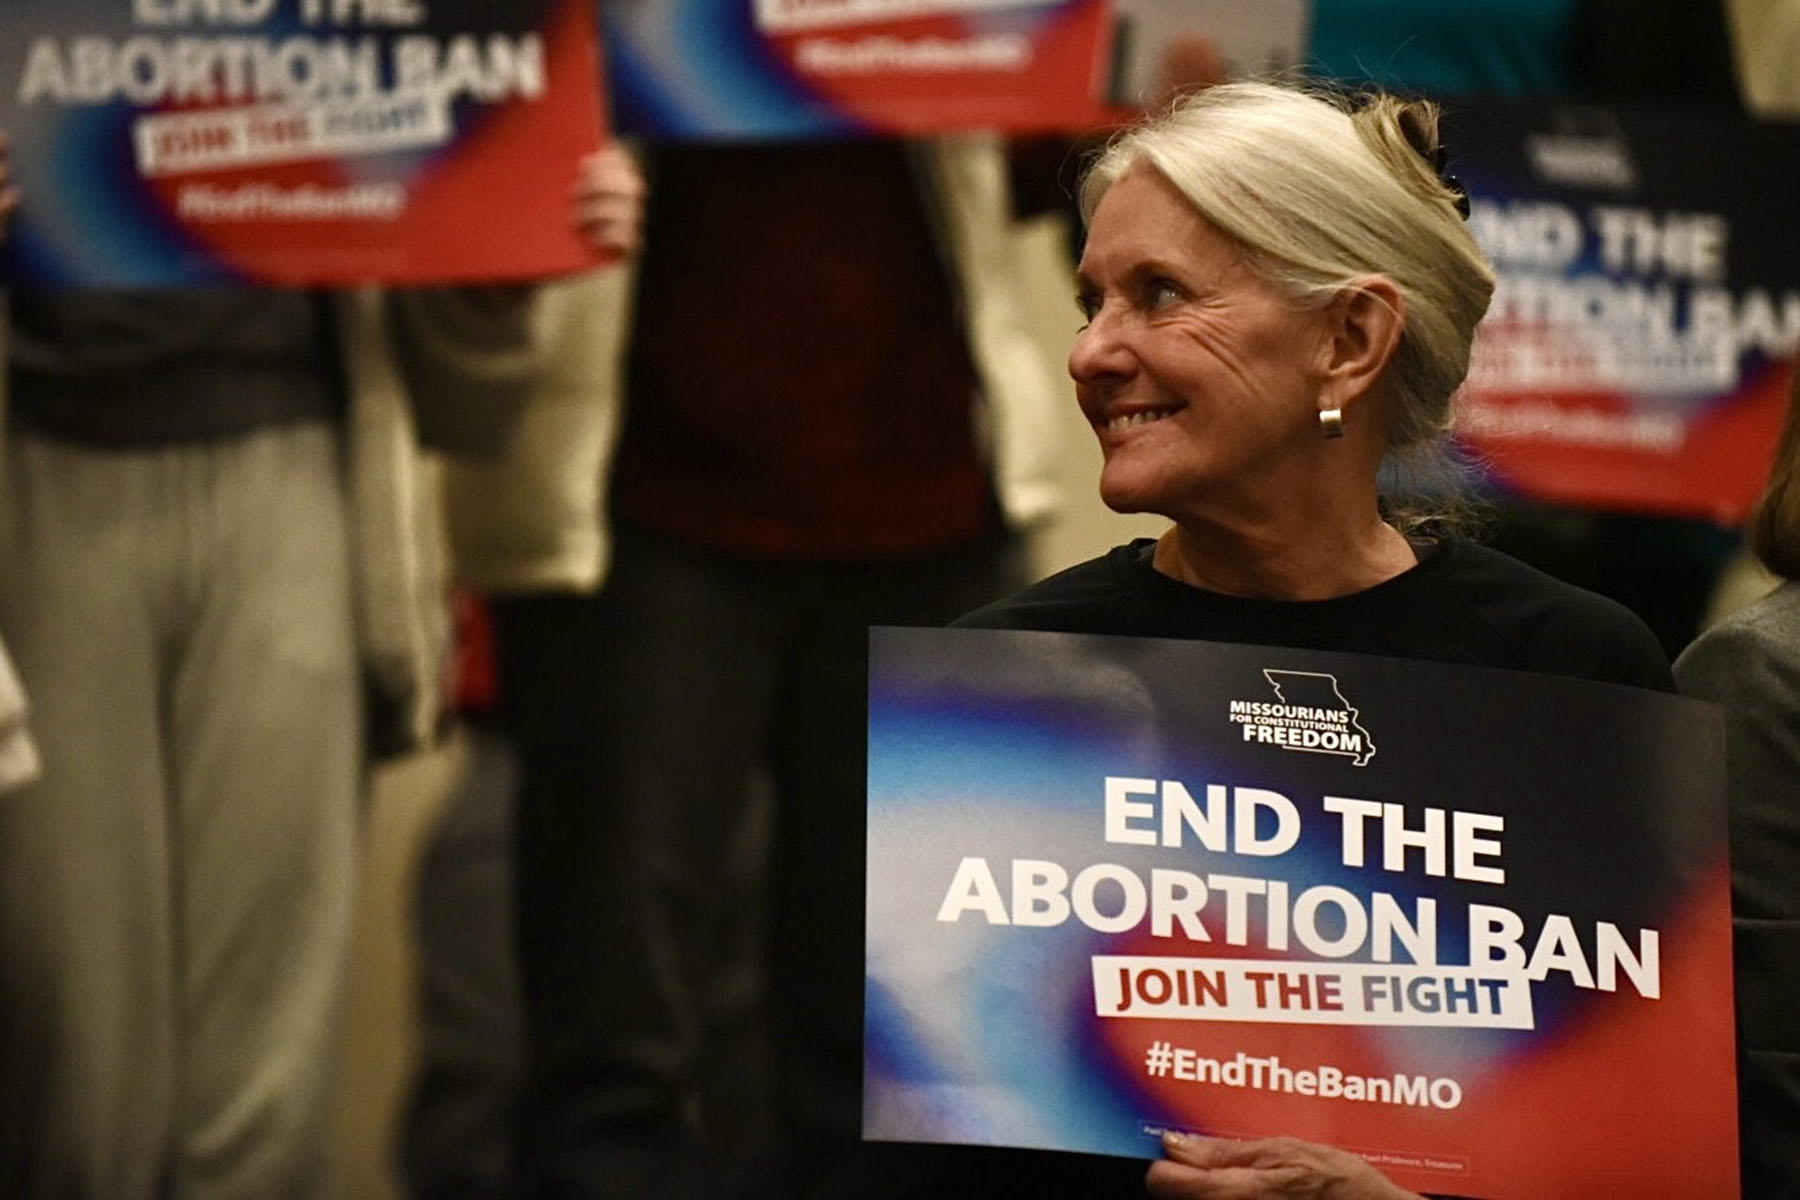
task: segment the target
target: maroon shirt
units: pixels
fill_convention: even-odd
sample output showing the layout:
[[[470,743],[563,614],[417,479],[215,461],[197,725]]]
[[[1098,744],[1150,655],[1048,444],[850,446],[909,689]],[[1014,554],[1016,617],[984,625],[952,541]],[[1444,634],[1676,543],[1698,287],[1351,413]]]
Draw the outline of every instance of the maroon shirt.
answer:
[[[651,197],[629,367],[629,409],[615,472],[614,512],[624,521],[730,553],[756,557],[861,560],[928,552],[976,540],[997,526],[996,510],[973,433],[977,379],[915,178],[899,142],[660,146],[649,158]]]

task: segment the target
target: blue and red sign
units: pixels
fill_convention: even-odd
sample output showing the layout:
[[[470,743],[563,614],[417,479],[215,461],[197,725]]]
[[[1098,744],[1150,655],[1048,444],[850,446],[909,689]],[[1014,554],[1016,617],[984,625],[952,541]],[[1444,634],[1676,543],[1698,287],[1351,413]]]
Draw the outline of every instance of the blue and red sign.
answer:
[[[1102,97],[1110,13],[1106,0],[607,0],[605,30],[618,124],[622,132],[675,137],[793,137],[878,132],[907,134],[976,127],[1014,131],[1089,128],[1110,118]]]
[[[575,270],[595,261],[570,224],[569,195],[580,157],[601,144],[600,63],[590,0],[230,0],[8,0],[0,9],[0,124],[13,143],[12,168],[24,201],[2,259],[7,279],[19,286],[149,286],[222,282],[317,284],[523,278]]]
[[[1453,106],[1447,126],[1454,169],[1471,190],[1471,229],[1499,271],[1499,288],[1478,337],[1470,379],[1460,403],[1459,433],[1501,490],[1568,505],[1742,522],[1760,494],[1786,403],[1800,331],[1800,250],[1771,219],[1800,183],[1800,126],[1752,121],[1720,110],[1485,103]]]
[[[1307,0],[602,0],[616,111],[621,131],[644,136],[687,138],[792,138],[874,133],[912,135],[974,129],[1011,132],[1082,131],[1132,120],[1168,86],[1202,81],[1168,78],[1170,48],[1190,39],[1203,39],[1216,69],[1231,76],[1291,69],[1304,50],[1310,12]]]
[[[1351,1149],[1416,1191],[1485,1197],[1737,1195],[1730,921],[1725,835],[1722,720],[1711,705],[1621,686],[1419,661],[1209,643],[1026,632],[876,629],[871,640],[865,1134],[872,1139],[972,1143],[1154,1157],[1164,1129],[1232,1136],[1292,1135]]]

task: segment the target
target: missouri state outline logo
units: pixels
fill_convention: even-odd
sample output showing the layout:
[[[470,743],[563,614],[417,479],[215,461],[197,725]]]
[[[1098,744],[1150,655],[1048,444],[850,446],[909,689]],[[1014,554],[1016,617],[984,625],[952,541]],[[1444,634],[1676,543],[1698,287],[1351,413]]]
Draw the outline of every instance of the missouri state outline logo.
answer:
[[[1355,766],[1366,766],[1378,750],[1368,729],[1361,723],[1359,710],[1345,697],[1336,676],[1326,673],[1288,670],[1264,669],[1262,673],[1273,692],[1273,699],[1243,699],[1229,701],[1229,720],[1242,728],[1244,741],[1266,744],[1297,752],[1329,754],[1350,758]]]

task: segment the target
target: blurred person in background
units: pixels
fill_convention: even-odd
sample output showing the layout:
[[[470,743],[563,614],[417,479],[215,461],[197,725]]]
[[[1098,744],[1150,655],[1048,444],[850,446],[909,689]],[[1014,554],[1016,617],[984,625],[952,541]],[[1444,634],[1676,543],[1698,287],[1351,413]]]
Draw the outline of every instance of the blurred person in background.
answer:
[[[866,629],[873,623],[940,623],[1028,578],[1021,532],[1056,506],[1055,448],[1045,439],[1063,392],[1028,327],[1018,289],[1007,158],[998,138],[965,138],[654,146],[645,151],[650,199],[626,358],[628,404],[609,495],[613,540],[609,572],[598,595],[502,593],[495,600],[502,711],[521,760],[518,848],[519,947],[531,1053],[518,1150],[532,1194],[622,1197],[749,1194],[799,1197],[856,1152],[860,1127]]]
[[[406,1194],[419,1200],[507,1196],[512,1191],[514,1118],[524,1061],[524,1038],[512,933],[512,835],[518,767],[509,741],[494,725],[495,686],[491,625],[483,599],[471,591],[458,591],[455,607],[456,650],[452,693],[460,752],[459,767],[423,844],[409,916],[418,940],[419,1058],[406,1098],[397,1149]]]
[[[0,1191],[19,1196],[319,1196],[327,1191],[325,1119],[356,876],[357,829],[369,755],[413,749],[435,735],[444,620],[433,495],[421,448],[476,455],[496,452],[542,378],[541,294],[527,285],[385,292],[260,289],[12,293],[5,335],[4,477],[0,477],[0,625],[25,687],[43,775],[0,802]],[[611,150],[598,159],[620,182],[617,196],[575,215],[596,245],[628,247],[637,234],[637,178],[628,160]],[[0,203],[17,203],[0,161]]]
[[[535,1064],[518,1128],[526,1190],[602,1195],[798,1194],[852,1159],[859,1129],[864,656],[867,625],[880,621],[937,623],[1026,579],[1024,531],[1056,506],[1055,348],[1039,344],[1019,273],[1066,280],[1071,265],[1039,223],[1067,202],[1055,179],[1071,151],[1063,138],[1022,147],[974,136],[939,141],[653,147],[652,234],[627,356],[617,319],[592,327],[587,413],[579,396],[539,441],[583,446],[591,467],[566,474],[565,509],[619,519],[560,546],[514,547],[500,512],[545,497],[489,469],[452,468],[453,529],[476,533],[458,568],[498,609],[503,721],[480,735],[442,835],[477,847],[506,826],[522,773],[520,926]],[[509,1086],[505,1058],[476,1049],[481,1037],[503,1031],[509,981],[455,925],[482,877],[434,846],[418,912],[427,943],[427,1058],[408,1125],[407,1174],[433,1194],[457,1192],[438,1170],[497,1139],[456,1137],[456,1113],[484,1114]],[[1223,67],[1211,47],[1176,41],[1161,81],[1214,79]],[[612,487],[614,389],[628,357],[632,413]],[[501,769],[499,739],[524,747],[523,772]],[[582,597],[609,569],[614,573],[598,600]]]
[[[39,777],[40,764],[26,719],[27,703],[13,663],[4,646],[0,643],[0,796]],[[0,134],[0,236],[4,232],[21,202],[19,190],[11,183],[5,160],[9,150],[4,134]]]
[[[1779,582],[1772,592],[1707,629],[1675,662],[1675,675],[1683,693],[1720,703],[1725,710],[1729,796],[1743,1195],[1761,1200],[1800,1196],[1800,1039],[1793,1013],[1800,998],[1800,398],[1791,401],[1767,485],[1747,531],[1750,548]]]
[[[519,772],[516,752],[498,717],[498,677],[488,596],[591,592],[604,574],[610,546],[603,511],[603,481],[619,422],[618,357],[629,301],[630,259],[543,288],[547,309],[539,328],[547,347],[545,374],[501,456],[445,462],[445,484],[454,575],[459,584],[453,697],[461,751],[458,771],[422,851],[410,915],[419,943],[419,1056],[399,1135],[399,1165],[409,1194],[422,1197],[502,1197],[514,1189],[515,1118],[526,1056],[514,931],[514,824]],[[576,208],[594,222],[641,205],[642,182],[628,165],[595,158],[585,163],[577,187]]]

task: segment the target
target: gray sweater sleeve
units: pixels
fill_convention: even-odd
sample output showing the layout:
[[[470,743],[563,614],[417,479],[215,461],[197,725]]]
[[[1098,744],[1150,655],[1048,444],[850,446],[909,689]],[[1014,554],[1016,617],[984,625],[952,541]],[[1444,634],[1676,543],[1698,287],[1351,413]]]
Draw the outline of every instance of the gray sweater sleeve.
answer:
[[[1776,1195],[1800,1178],[1800,1024],[1793,1015],[1800,1002],[1800,584],[1792,583],[1706,633],[1678,659],[1674,669],[1682,692],[1722,704],[1726,715],[1737,1007],[1739,1027],[1740,1116],[1745,1195]]]

